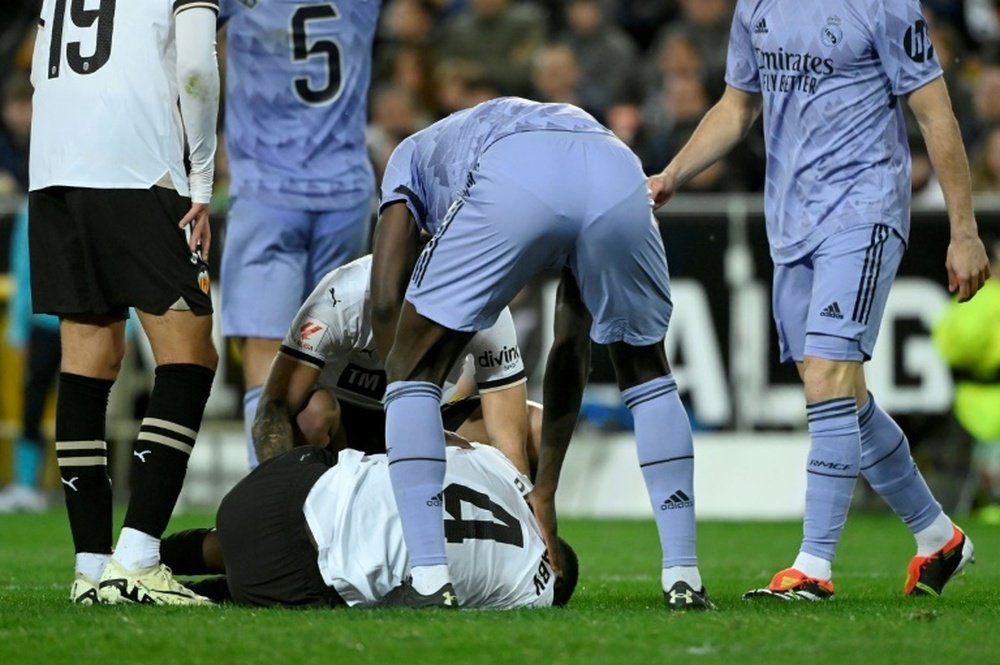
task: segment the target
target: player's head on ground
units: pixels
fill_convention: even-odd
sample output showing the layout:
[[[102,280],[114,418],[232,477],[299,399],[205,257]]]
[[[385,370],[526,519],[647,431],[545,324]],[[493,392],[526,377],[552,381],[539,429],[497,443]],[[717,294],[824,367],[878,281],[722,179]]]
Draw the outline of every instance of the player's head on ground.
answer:
[[[571,598],[577,585],[579,572],[578,559],[574,550],[561,536],[558,540],[560,550],[559,554],[562,564],[562,575],[556,579],[554,590],[553,606],[561,607],[566,605]]]

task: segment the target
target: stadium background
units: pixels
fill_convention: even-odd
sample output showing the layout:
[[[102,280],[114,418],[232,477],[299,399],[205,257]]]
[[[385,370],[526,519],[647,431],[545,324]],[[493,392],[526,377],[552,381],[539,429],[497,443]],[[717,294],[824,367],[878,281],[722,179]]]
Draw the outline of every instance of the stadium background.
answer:
[[[540,100],[577,103],[602,120],[636,151],[649,173],[663,167],[721,92],[732,0],[543,0],[386,0],[376,46],[368,130],[370,153],[378,173],[399,140],[443,115],[500,94],[518,94]],[[801,512],[805,437],[801,392],[791,369],[778,364],[769,310],[770,267],[761,213],[763,145],[758,126],[735,152],[700,176],[661,215],[677,305],[668,346],[697,433],[699,516],[738,518],[794,517]],[[912,240],[889,304],[876,358],[869,370],[873,390],[906,429],[938,495],[950,510],[961,512],[973,506],[969,465],[971,438],[950,416],[953,378],[930,341],[931,324],[948,302],[943,265],[948,230],[941,195],[913,122],[915,212]],[[972,165],[979,220],[984,236],[1000,238],[1000,11],[992,0],[925,2],[935,48],[945,71]],[[617,516],[647,515],[648,505],[634,461],[627,412],[620,404],[606,357],[597,352],[579,435],[572,449],[560,498],[566,515]],[[0,72],[3,92],[0,131],[0,275],[7,272],[11,224],[26,192],[30,86],[26,80],[37,0],[6,0],[0,12]],[[239,410],[239,357],[219,340],[224,357],[203,432],[193,460],[181,506],[211,506],[245,469]],[[138,340],[113,394],[109,430],[116,487],[127,487],[128,446],[151,381],[149,354]],[[523,353],[537,396],[551,312],[552,285],[542,280],[519,296],[515,314]],[[19,429],[21,367],[19,355],[5,344],[0,352],[0,483],[10,480],[10,449]],[[224,238],[227,183],[225,153],[220,144],[214,222],[217,238]],[[0,279],[0,318],[17,283],[5,276]],[[54,460],[50,460],[46,487],[59,494]],[[789,480],[781,483],[752,482],[764,471]],[[219,37],[220,64],[224,64],[225,40]],[[219,243],[215,243],[212,264],[217,272]],[[51,404],[44,429],[51,435]]]

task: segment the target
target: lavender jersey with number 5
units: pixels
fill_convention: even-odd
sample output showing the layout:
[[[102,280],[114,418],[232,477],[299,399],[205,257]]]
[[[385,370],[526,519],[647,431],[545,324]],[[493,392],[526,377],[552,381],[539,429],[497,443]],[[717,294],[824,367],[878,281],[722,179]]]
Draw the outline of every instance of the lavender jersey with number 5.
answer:
[[[908,238],[910,203],[910,154],[899,99],[942,75],[918,0],[739,0],[730,35],[726,80],[734,88],[762,95],[767,159],[765,202],[768,235],[775,263],[790,263],[810,253],[823,238],[848,227],[883,223]]]
[[[382,185],[381,207],[399,201],[405,201],[418,225],[428,233],[435,234],[449,207],[469,184],[468,179],[483,152],[496,141],[513,134],[534,131],[559,131],[613,134],[591,116],[577,107],[565,104],[545,104],[515,97],[501,97],[453,114],[404,140],[394,151],[387,166]]]
[[[266,200],[270,206],[298,210],[333,210],[353,207],[371,196],[375,185],[365,143],[368,86],[371,75],[371,51],[381,1],[375,0],[221,0],[221,18],[228,22],[226,109],[225,125],[233,196]]]

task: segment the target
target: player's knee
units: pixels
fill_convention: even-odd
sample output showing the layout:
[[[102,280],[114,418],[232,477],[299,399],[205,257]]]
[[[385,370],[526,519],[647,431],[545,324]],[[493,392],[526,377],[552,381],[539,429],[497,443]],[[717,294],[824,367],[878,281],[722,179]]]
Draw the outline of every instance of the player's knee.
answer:
[[[609,344],[609,350],[620,389],[624,390],[647,382],[666,375],[670,373],[670,368],[666,357],[663,340],[655,344],[647,346],[634,346],[621,342]]]
[[[806,400],[810,403],[843,397],[854,397],[857,375],[861,366],[859,362],[853,361],[845,361],[806,356],[803,363],[802,376],[804,384]]]

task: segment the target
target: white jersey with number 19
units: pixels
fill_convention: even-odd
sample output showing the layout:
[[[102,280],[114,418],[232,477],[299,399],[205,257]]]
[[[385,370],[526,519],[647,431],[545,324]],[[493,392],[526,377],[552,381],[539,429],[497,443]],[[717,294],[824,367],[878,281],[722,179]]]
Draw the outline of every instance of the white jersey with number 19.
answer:
[[[190,189],[184,165],[184,129],[178,108],[176,14],[192,8],[206,8],[218,13],[218,0],[96,0],[86,3],[81,0],[43,0],[34,50],[31,77],[35,91],[30,154],[30,190],[54,186],[69,186],[108,189],[141,189],[164,183],[186,197]]]

